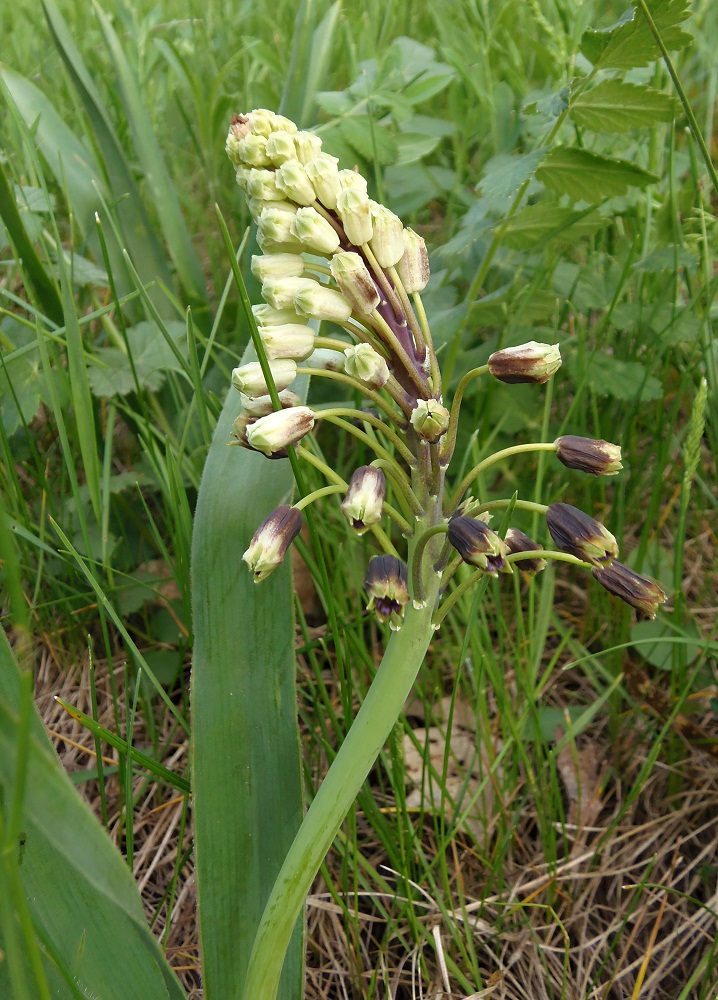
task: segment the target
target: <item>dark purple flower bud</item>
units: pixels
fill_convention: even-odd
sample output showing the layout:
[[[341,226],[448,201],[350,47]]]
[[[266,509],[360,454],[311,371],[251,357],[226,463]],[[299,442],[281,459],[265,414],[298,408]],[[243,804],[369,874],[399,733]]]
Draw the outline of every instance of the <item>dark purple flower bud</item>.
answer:
[[[369,562],[365,579],[365,588],[370,597],[366,610],[374,610],[379,620],[383,623],[388,621],[392,630],[397,630],[401,627],[405,606],[409,601],[407,565],[397,558],[389,555],[374,556]]]
[[[610,566],[603,568],[593,568],[592,573],[593,577],[610,593],[619,598],[638,611],[640,617],[651,619],[655,618],[658,606],[666,602],[667,596],[660,586],[650,579],[642,576],[621,563],[614,561]]]
[[[460,515],[450,519],[447,532],[448,540],[464,561],[494,576],[500,571],[511,572],[510,566],[504,560],[509,551],[506,543],[482,521],[468,516]]]
[[[298,509],[289,505],[281,505],[270,514],[258,528],[242,558],[248,565],[253,574],[255,583],[261,582],[278,566],[282,563],[290,545],[302,528],[302,516]]]
[[[505,541],[510,554],[540,551],[543,547],[518,529],[512,527],[506,532]],[[522,572],[533,576],[544,569],[547,564],[545,559],[528,557],[515,562],[516,567]]]
[[[568,468],[596,475],[615,475],[622,469],[621,458],[621,447],[603,440],[597,440],[569,435],[558,437],[555,442],[557,458]]]
[[[588,515],[573,506],[563,503],[552,503],[545,517],[550,533],[558,549],[591,563],[599,567],[609,565],[618,554],[618,546],[615,538],[605,527]]]
[[[381,470],[371,466],[362,466],[355,471],[350,481],[344,500],[341,505],[342,511],[358,534],[364,534],[370,526],[381,521],[383,513],[383,503],[386,493],[386,482],[384,474]]]
[[[488,360],[488,366],[492,376],[505,383],[546,383],[562,364],[558,345],[549,345],[532,341],[523,345],[500,350],[492,354]]]

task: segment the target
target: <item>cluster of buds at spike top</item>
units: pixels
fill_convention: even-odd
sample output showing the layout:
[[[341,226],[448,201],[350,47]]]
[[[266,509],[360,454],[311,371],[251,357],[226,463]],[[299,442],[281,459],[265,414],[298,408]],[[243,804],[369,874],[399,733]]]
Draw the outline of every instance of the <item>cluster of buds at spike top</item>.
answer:
[[[394,629],[400,627],[411,594],[417,611],[427,607],[427,585],[433,613],[463,560],[485,575],[500,576],[516,565],[526,579],[543,570],[551,557],[588,566],[599,584],[648,617],[667,599],[659,586],[617,562],[618,542],[599,522],[566,503],[555,503],[543,509],[555,549],[549,551],[511,525],[503,538],[488,527],[488,509],[526,504],[518,498],[492,501],[485,512],[463,496],[491,462],[529,450],[552,451],[566,468],[594,475],[615,476],[621,469],[621,448],[609,442],[564,434],[551,443],[517,444],[481,461],[466,475],[450,500],[446,492],[447,470],[456,446],[461,400],[469,381],[487,373],[503,383],[546,383],[561,367],[559,346],[534,342],[495,351],[484,365],[467,373],[459,382],[450,407],[444,404],[438,363],[421,297],[431,275],[425,241],[389,210],[370,198],[367,181],[357,170],[341,169],[337,159],[322,149],[322,139],[268,109],[233,116],[226,147],[255,223],[261,253],[251,257],[252,274],[261,283],[263,302],[252,307],[258,362],[236,367],[231,381],[241,394],[242,409],[231,430],[236,442],[269,458],[306,457],[331,483],[302,498],[295,507],[280,506],[259,528],[244,557],[259,582],[282,561],[302,522],[299,511],[318,498],[344,491],[340,507],[352,530],[361,535],[372,531],[386,554],[371,559],[366,579],[370,610]],[[301,443],[319,420],[339,425],[376,453],[376,460],[355,470],[348,484]],[[317,409],[305,406],[292,385],[299,374],[330,378],[344,399]],[[409,539],[411,572],[397,555],[391,531]],[[352,393],[368,405],[344,402]],[[468,587],[474,576],[461,575]]]

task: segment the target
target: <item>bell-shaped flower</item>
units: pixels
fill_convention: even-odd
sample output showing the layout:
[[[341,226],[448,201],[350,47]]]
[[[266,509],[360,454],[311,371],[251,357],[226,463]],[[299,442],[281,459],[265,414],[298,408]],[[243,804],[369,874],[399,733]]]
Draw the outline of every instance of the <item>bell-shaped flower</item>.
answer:
[[[348,188],[341,191],[337,198],[337,211],[341,219],[348,242],[355,246],[359,246],[370,241],[373,234],[373,228],[369,200],[366,194],[354,188]]]
[[[352,306],[353,310],[362,315],[367,315],[373,312],[379,304],[381,299],[377,286],[363,259],[357,252],[338,252],[330,260],[330,270],[342,293]]]
[[[309,407],[299,406],[273,412],[258,419],[247,427],[246,435],[250,447],[268,456],[284,450],[298,441],[311,431],[314,425],[314,413]]]
[[[304,165],[314,159],[321,153],[322,143],[321,138],[313,133],[306,131],[297,131],[294,135],[295,146],[297,157],[300,163]]]
[[[616,475],[622,468],[620,447],[604,440],[598,440],[569,435],[558,437],[554,443],[556,447],[556,456],[566,467],[595,475]]]
[[[271,397],[267,395],[252,397],[242,394],[241,399],[243,411],[249,418],[256,418],[264,416],[274,411],[274,406]],[[289,389],[284,389],[278,393],[279,398],[282,408],[296,407],[301,405],[301,399],[296,393]]]
[[[272,573],[283,562],[289,546],[299,533],[302,525],[302,515],[296,507],[283,505],[273,511],[259,526],[242,558],[252,571],[255,583],[259,583]]]
[[[503,349],[493,353],[488,360],[489,370],[494,377],[503,382],[511,384],[518,383],[546,383],[561,366],[561,357],[558,344],[551,345],[535,342],[529,342],[523,345]]]
[[[364,534],[372,525],[380,522],[383,514],[383,503],[386,493],[386,480],[382,471],[372,466],[362,466],[355,471],[349,483],[345,498],[341,505],[342,512],[356,532],[360,535]]]
[[[522,553],[528,553],[541,550],[542,546],[518,529],[511,527],[506,531],[505,541],[509,554]],[[516,567],[522,572],[532,576],[546,568],[547,563],[545,559],[527,557],[515,562]]]
[[[276,326],[259,327],[259,333],[269,360],[290,359],[300,363],[305,360],[313,353],[315,340],[315,331],[307,325],[293,324],[285,324]]]
[[[618,554],[618,547],[615,537],[601,524],[593,518],[573,506],[563,503],[552,503],[545,515],[550,534],[559,550],[573,555],[598,567],[610,565]]]
[[[592,568],[592,575],[608,592],[618,597],[638,611],[640,617],[651,619],[655,618],[658,607],[667,601],[667,596],[660,586],[652,580],[637,573],[628,567],[615,561],[610,566]]]
[[[279,253],[275,254],[253,255],[251,259],[251,272],[260,282],[264,282],[267,278],[288,277],[299,277],[303,275],[306,262],[302,254]]]
[[[345,322],[350,318],[352,311],[351,305],[339,291],[325,286],[317,282],[315,288],[304,288],[297,292],[294,298],[295,307],[298,312],[322,320],[333,321],[339,323]]]
[[[370,247],[377,261],[382,268],[394,267],[401,259],[405,251],[403,235],[403,225],[400,218],[380,203],[370,201],[370,207],[373,229],[373,234],[370,241]]]
[[[330,255],[336,251],[340,244],[339,235],[332,225],[312,207],[304,207],[299,209],[291,225],[291,234],[308,250],[319,254]]]
[[[429,280],[430,270],[428,255],[424,239],[410,228],[404,228],[403,233],[404,252],[397,265],[397,271],[407,293],[419,292],[425,288]]]
[[[369,344],[361,343],[344,350],[345,359],[344,368],[347,374],[373,389],[381,388],[390,379],[390,371],[386,360]]]
[[[251,362],[232,370],[232,385],[246,396],[254,397],[268,394],[269,390],[259,362]],[[270,363],[270,368],[273,379],[278,392],[288,387],[296,379],[297,367],[293,360],[277,360]]]
[[[482,521],[465,515],[459,515],[451,518],[448,525],[447,534],[448,540],[465,562],[495,576],[500,572],[511,572],[510,565],[506,563],[505,558],[509,550],[505,542]]]
[[[279,166],[288,161],[297,159],[296,149],[293,135],[289,132],[285,130],[276,130],[268,137],[265,152],[275,166]]]
[[[303,165],[297,160],[289,160],[280,166],[276,172],[276,184],[278,189],[283,192],[283,196],[301,206],[308,206],[312,205],[316,197],[315,191]]]
[[[314,278],[301,277],[269,277],[262,283],[262,296],[271,307],[277,310],[289,309],[294,307],[294,300],[298,292],[304,289],[322,287]]]
[[[397,630],[401,627],[405,607],[410,598],[408,590],[408,567],[398,558],[388,555],[375,556],[370,560],[365,577],[365,588],[370,597],[366,610],[373,610],[381,623],[388,622],[393,630]]]
[[[332,210],[336,208],[337,197],[342,189],[338,176],[338,159],[326,153],[321,153],[305,165],[307,175],[314,187],[317,199],[327,208]]]

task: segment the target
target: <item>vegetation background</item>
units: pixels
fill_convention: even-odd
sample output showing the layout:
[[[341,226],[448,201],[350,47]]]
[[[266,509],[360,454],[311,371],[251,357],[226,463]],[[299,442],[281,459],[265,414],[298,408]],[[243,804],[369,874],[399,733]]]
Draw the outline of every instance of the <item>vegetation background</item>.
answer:
[[[449,389],[495,348],[532,340],[560,344],[565,364],[550,389],[482,384],[464,403],[461,449],[468,467],[507,443],[575,433],[621,443],[626,467],[617,479],[596,483],[543,460],[501,467],[474,492],[568,500],[598,516],[621,541],[625,562],[661,581],[670,603],[653,623],[636,623],[626,608],[570,569],[548,570],[531,584],[502,580],[457,603],[434,642],[414,695],[321,872],[307,908],[307,997],[493,996],[511,998],[713,998],[718,988],[718,845],[715,454],[718,441],[715,176],[718,10],[709,1],[653,0],[617,26],[621,5],[586,2],[275,3],[178,2],[16,3],[0,7],[2,118],[0,169],[0,450],[2,618],[21,672],[6,649],[0,658],[3,876],[13,903],[0,906],[2,948],[17,970],[7,996],[33,998],[38,967],[54,963],[68,982],[82,945],[57,942],[54,925],[81,903],[77,870],[92,870],[94,835],[84,816],[66,837],[53,837],[73,808],[55,786],[27,698],[32,671],[35,702],[65,769],[127,859],[152,929],[189,996],[202,997],[189,775],[189,675],[195,639],[190,574],[193,515],[202,471],[230,377],[249,337],[214,206],[222,207],[253,300],[247,213],[223,149],[230,113],[267,106],[319,130],[326,149],[365,172],[374,195],[426,236],[433,278],[424,299]],[[295,569],[297,688],[306,795],[317,785],[374,673],[385,639],[365,616],[362,582],[370,545],[351,541],[333,497],[321,510],[320,550],[305,542]],[[22,843],[34,823],[48,836],[46,922],[24,904]],[[256,609],[237,608],[236,647],[262,672],[288,619],[256,636]],[[321,430],[316,444],[344,478],[366,460],[360,446]],[[122,996],[139,996],[107,929],[105,973]],[[225,503],[241,518],[251,501],[228,490]],[[215,813],[218,843],[235,835],[228,817]],[[246,540],[227,538],[227,561],[237,564]],[[128,887],[108,877],[107,896],[123,899]],[[662,56],[643,8],[669,51]]]

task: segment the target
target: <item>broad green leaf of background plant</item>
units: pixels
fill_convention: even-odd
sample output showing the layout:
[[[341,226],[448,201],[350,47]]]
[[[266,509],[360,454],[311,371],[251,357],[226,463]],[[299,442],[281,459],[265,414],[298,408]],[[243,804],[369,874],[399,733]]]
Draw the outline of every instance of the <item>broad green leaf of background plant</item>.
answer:
[[[265,457],[228,444],[232,423],[241,410],[240,394],[230,389],[217,426],[203,474],[196,508],[192,550],[192,585],[195,642],[192,680],[193,776],[196,863],[205,1000],[239,1000],[257,927],[270,891],[302,818],[302,788],[295,687],[293,606],[289,564],[282,566],[258,587],[241,557],[259,523],[279,504],[288,501],[294,487],[288,461],[269,461]],[[302,996],[303,943],[298,926],[283,974],[284,997],[296,1000]]]
[[[617,133],[652,125],[658,122],[669,122],[676,116],[678,105],[674,98],[667,94],[647,86],[628,83],[618,79],[608,79],[589,90],[582,91],[570,106],[570,117],[578,124],[597,132]]]
[[[659,48],[644,16],[637,6],[631,6],[616,23],[604,29],[587,29],[581,40],[581,52],[598,68],[630,69],[646,65],[660,56]],[[681,28],[680,24],[690,16],[689,0],[649,0],[648,9],[668,51],[685,47],[692,39],[692,35]]]
[[[140,385],[155,392],[164,384],[168,371],[182,371],[182,365],[153,322],[144,321],[126,330],[128,344],[132,357],[136,374]],[[89,382],[96,396],[126,395],[135,390],[136,386],[128,354],[120,348],[109,347],[96,350],[87,368]],[[168,333],[182,353],[186,354],[186,328],[183,322],[168,320],[165,324]]]
[[[518,249],[530,249],[554,239],[569,241],[575,240],[585,236],[608,224],[611,220],[592,209],[587,212],[577,211],[551,203],[543,202],[528,206],[509,219],[502,227],[502,241],[505,245]]]
[[[549,188],[576,201],[596,202],[602,199],[625,195],[631,186],[643,188],[659,180],[657,176],[629,161],[611,158],[580,148],[560,146],[553,149],[545,158],[536,171],[537,178]]]
[[[37,713],[33,709],[26,760],[27,770],[20,839],[15,852],[5,857],[4,864],[14,866],[40,947],[45,972],[53,1000],[100,997],[104,1000],[127,1000],[128,996],[150,1000],[184,1000],[185,995],[148,927],[137,888],[123,858],[75,789],[56,757]],[[17,773],[17,751],[19,738],[20,671],[4,633],[0,635],[0,807],[6,824]],[[8,962],[0,962],[0,996],[11,998]],[[0,949],[7,958],[7,940],[1,940]],[[3,893],[9,893],[8,882],[3,879]],[[15,923],[18,937],[26,933]]]

